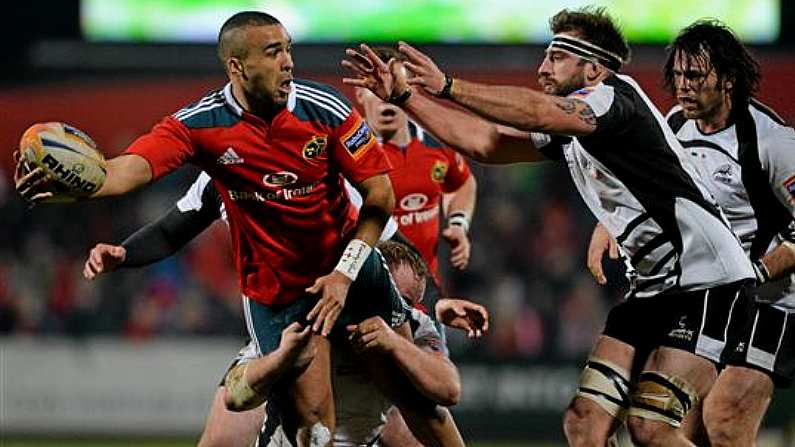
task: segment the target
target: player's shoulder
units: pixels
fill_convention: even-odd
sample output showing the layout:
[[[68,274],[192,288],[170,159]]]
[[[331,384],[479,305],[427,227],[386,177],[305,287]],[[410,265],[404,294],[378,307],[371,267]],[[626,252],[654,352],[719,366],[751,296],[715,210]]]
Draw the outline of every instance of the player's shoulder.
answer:
[[[751,98],[748,105],[749,111],[755,122],[758,130],[767,131],[775,133],[783,132],[785,133],[793,128],[787,122],[770,107],[755,98]]]
[[[447,147],[432,135],[423,128],[413,121],[409,120],[408,124],[410,136],[411,138],[416,140],[425,146],[430,148],[437,149],[443,149]]]
[[[339,126],[348,118],[352,111],[352,106],[350,100],[338,90],[330,85],[304,79],[295,79],[293,83],[293,98],[290,102],[289,106],[294,115],[300,119],[307,121],[313,121],[334,127]]]
[[[760,153],[772,152],[785,154],[789,157],[795,156],[795,130],[771,108],[756,99],[752,98],[749,102],[749,112],[753,120]]]
[[[667,114],[665,118],[669,126],[675,134],[679,132],[687,121],[687,119],[681,106],[677,104],[672,107]]]
[[[600,83],[592,86],[587,86],[577,90],[569,94],[568,98],[578,99],[586,102],[597,116],[602,116],[618,103],[627,104],[633,104],[638,96],[636,85],[632,79],[627,76],[621,75],[611,75]]]
[[[209,92],[198,100],[191,103],[172,114],[171,117],[178,121],[190,129],[220,127],[230,127],[236,124],[240,121],[240,116],[228,107],[227,100],[224,87]]]

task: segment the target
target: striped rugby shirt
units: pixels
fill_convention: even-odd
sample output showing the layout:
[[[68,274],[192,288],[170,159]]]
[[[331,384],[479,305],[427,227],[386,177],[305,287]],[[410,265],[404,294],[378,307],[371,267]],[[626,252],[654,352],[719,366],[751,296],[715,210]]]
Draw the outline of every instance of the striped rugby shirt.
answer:
[[[695,121],[686,119],[679,105],[669,112],[667,120],[682,146],[685,156],[691,158],[701,171],[707,187],[723,210],[735,234],[739,237],[745,251],[755,261],[787,239],[793,241],[793,217],[795,213],[795,131],[770,109],[753,98],[747,106],[738,106],[734,113],[731,125],[719,131],[708,134],[701,133]],[[790,277],[761,288],[759,296],[788,308],[795,308],[795,287]]]
[[[209,174],[223,202],[229,225],[241,292],[251,299],[269,306],[288,303],[302,296],[316,278],[331,272],[356,224],[357,213],[344,190],[343,177],[355,183],[389,171],[391,167],[370,129],[346,98],[330,86],[303,80],[294,80],[287,105],[268,122],[244,110],[232,95],[231,84],[208,94],[198,101],[163,119],[152,131],[133,142],[126,153],[141,155],[150,163],[155,180],[189,162],[195,164]]]
[[[565,158],[577,189],[595,216],[618,242],[626,264],[630,288],[628,298],[650,297],[664,292],[699,290],[754,277],[752,266],[691,162],[683,157],[682,149],[664,118],[633,79],[624,75],[613,75],[598,85],[582,89],[570,95],[589,104],[596,116],[597,128],[591,135],[571,139],[555,137],[540,150],[551,158]]]

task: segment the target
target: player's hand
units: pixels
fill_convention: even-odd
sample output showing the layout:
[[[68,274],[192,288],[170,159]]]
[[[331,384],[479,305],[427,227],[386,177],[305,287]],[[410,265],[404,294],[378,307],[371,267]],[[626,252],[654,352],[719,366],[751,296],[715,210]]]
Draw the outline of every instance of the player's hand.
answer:
[[[431,58],[426,55],[405,42],[401,41],[398,46],[399,51],[406,56],[407,60],[404,64],[412,74],[408,80],[408,84],[414,86],[419,86],[432,95],[439,95],[442,91],[445,85],[445,75]]]
[[[346,48],[347,59],[342,60],[342,65],[356,74],[357,78],[343,78],[343,83],[349,85],[368,89],[381,99],[387,102],[390,98],[398,97],[410,88],[408,84],[408,77],[403,64],[394,58],[387,61],[382,61],[371,48],[365,44],[361,44],[359,49]]]
[[[456,225],[450,225],[442,231],[442,236],[449,244],[451,248],[450,259],[451,265],[458,270],[463,270],[467,268],[470,257],[471,245],[467,235],[463,227]]]
[[[312,325],[312,330],[316,333],[326,336],[330,333],[334,325],[344,306],[348,290],[352,281],[346,276],[338,271],[334,270],[333,272],[317,279],[313,285],[305,290],[312,294],[322,293],[321,297],[307,316],[307,321],[314,321]]]
[[[297,322],[293,322],[283,330],[279,347],[286,355],[287,362],[297,369],[300,369],[308,365],[314,358],[317,351],[317,347],[312,341],[312,333],[310,325],[303,326]]]
[[[13,159],[15,163],[14,179],[16,190],[24,200],[32,204],[35,204],[47,199],[53,197],[53,192],[48,189],[52,180],[41,167],[36,167],[35,169],[29,170],[19,151],[20,150],[13,151]]]
[[[86,280],[94,280],[99,274],[113,271],[120,264],[126,259],[126,249],[122,246],[105,244],[101,243],[91,249],[89,256],[84,266],[83,275]]]
[[[438,301],[435,306],[436,319],[443,324],[450,327],[466,331],[469,338],[479,338],[488,330],[489,322],[489,315],[487,310],[484,306],[462,299],[443,298]]]
[[[597,224],[592,234],[587,254],[587,265],[592,275],[599,285],[605,285],[607,281],[603,271],[602,260],[605,252],[608,252],[611,259],[618,259],[619,255],[617,242],[612,238],[603,225]]]
[[[349,334],[349,340],[356,352],[362,352],[372,350],[383,353],[389,353],[394,350],[400,336],[388,326],[384,320],[379,316],[375,316],[367,319],[358,324],[352,325],[345,327]]]

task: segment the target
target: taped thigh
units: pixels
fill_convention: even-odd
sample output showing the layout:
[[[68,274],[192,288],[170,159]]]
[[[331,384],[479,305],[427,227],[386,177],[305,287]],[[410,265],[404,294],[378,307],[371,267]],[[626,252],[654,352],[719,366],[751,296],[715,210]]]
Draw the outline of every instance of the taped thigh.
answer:
[[[632,395],[632,405],[629,411],[629,415],[663,422],[674,427],[680,427],[683,420],[692,407],[696,405],[698,399],[698,395],[693,387],[686,381],[678,377],[658,372],[646,371],[641,374],[635,390]]]
[[[618,420],[623,420],[630,405],[630,384],[628,371],[606,360],[591,358],[587,363],[581,375],[577,392],[577,396],[593,401]]]

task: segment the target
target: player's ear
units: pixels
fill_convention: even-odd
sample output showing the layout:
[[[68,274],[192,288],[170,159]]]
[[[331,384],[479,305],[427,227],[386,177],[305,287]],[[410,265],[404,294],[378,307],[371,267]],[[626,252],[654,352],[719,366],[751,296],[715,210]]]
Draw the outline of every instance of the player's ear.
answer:
[[[365,89],[357,87],[355,89],[355,97],[357,101],[360,105],[364,103],[364,99]]]
[[[239,58],[235,57],[229,57],[226,61],[226,69],[230,75],[234,75],[241,76],[244,72],[243,63]]]
[[[603,73],[607,69],[600,64],[589,62],[585,64],[584,70],[585,78],[586,82],[593,82],[597,80]]]

